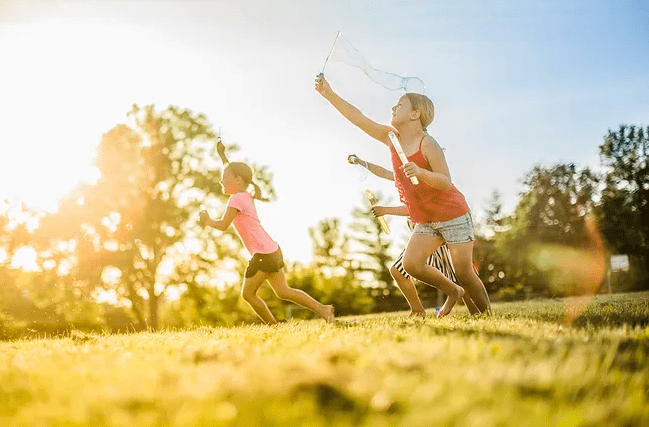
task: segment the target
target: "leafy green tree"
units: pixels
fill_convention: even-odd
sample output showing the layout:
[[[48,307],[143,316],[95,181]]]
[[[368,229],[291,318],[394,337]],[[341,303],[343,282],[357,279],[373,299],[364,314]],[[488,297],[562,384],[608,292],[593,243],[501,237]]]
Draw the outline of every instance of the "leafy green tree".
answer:
[[[350,275],[326,275],[315,265],[303,265],[295,263],[287,269],[287,282],[289,286],[301,289],[323,304],[333,304],[337,315],[346,315],[363,314],[371,312],[374,306],[374,302],[365,288],[361,286],[358,279]],[[313,317],[312,312],[303,309],[299,315]]]
[[[507,230],[495,235],[495,249],[501,253],[506,262],[503,274],[517,286],[520,294],[535,293],[569,293],[578,286],[574,275],[568,277],[560,274],[562,258],[569,258],[565,248],[588,250],[592,242],[591,230],[586,227],[585,217],[592,207],[598,181],[597,176],[588,168],[578,170],[574,164],[568,163],[546,167],[536,166],[522,179],[526,188],[513,214],[500,221]],[[584,257],[582,265],[573,267],[578,271],[581,267],[588,268],[588,260]],[[580,263],[575,259],[574,264]],[[573,251],[569,254],[578,254]]]
[[[360,271],[360,262],[353,259],[350,249],[350,238],[341,231],[339,218],[326,218],[318,222],[316,226],[309,229],[309,233],[313,244],[313,253],[314,261],[312,265],[304,266],[298,263],[293,263],[287,270],[287,281],[289,285],[303,290],[323,304],[334,304],[338,315],[368,313],[373,306],[373,302],[368,293],[361,285],[357,276]]]
[[[520,220],[526,221],[525,228],[525,233],[543,242],[560,243],[572,246],[579,246],[584,242],[583,227],[583,217],[593,206],[593,199],[597,191],[598,177],[588,167],[579,171],[573,163],[555,165],[547,168],[536,166],[527,174],[522,183],[529,189],[522,197],[517,207],[517,211],[526,214],[518,216],[520,226]]]
[[[363,272],[370,272],[374,279],[371,287],[386,289],[390,292],[399,293],[398,289],[393,284],[393,279],[389,270],[393,259],[390,253],[392,241],[383,231],[380,224],[373,214],[364,195],[363,198],[363,206],[353,208],[352,215],[354,221],[349,225],[353,233],[349,236],[358,247],[354,252],[358,257],[360,264],[358,271]],[[381,200],[382,194],[376,194],[377,200]]]
[[[601,225],[604,236],[614,252],[631,255],[633,263],[639,265],[646,289],[649,282],[646,278],[649,274],[649,216],[649,126],[645,129],[638,126],[621,125],[617,131],[608,130],[600,149],[600,158],[606,169],[605,182],[601,200]]]
[[[65,270],[65,264],[58,261],[70,254],[66,247],[56,247],[48,248],[48,257],[52,259],[48,263],[42,264],[42,253],[37,252],[33,232],[38,222],[39,212],[26,208],[24,204],[5,201],[0,218],[0,302],[5,312],[18,322],[27,325],[34,330],[49,332],[57,328],[62,329],[73,323],[79,328],[98,328],[102,322],[98,317],[99,307],[92,302],[85,300],[73,282],[62,277],[59,270]],[[25,256],[31,259],[31,253],[35,253],[35,270],[24,271],[20,266],[14,266],[13,261],[26,261]]]
[[[326,218],[319,221],[315,227],[310,227],[308,231],[312,241],[314,262],[315,266],[322,275],[330,277],[335,276],[353,277],[355,268],[349,253],[349,237],[342,232],[339,218]]]
[[[16,234],[15,221],[13,224],[8,210],[9,202],[5,201],[2,212],[0,214],[0,336],[5,336],[10,335],[8,331],[13,323],[13,317],[9,310],[20,296],[16,284],[16,277],[17,273],[14,269],[10,268],[11,261],[16,250],[20,243],[20,239]]]
[[[507,274],[507,260],[504,254],[497,248],[495,243],[500,233],[508,230],[507,226],[503,225],[507,218],[503,212],[502,197],[500,192],[494,189],[487,203],[483,220],[476,232],[476,241],[474,247],[474,259],[477,270],[489,293],[500,299],[506,300],[516,298],[523,289],[522,284],[513,282]]]
[[[485,210],[485,223],[488,227],[493,228],[500,225],[504,216],[503,211],[502,195],[497,189],[493,189],[490,198],[487,202],[487,206]]]

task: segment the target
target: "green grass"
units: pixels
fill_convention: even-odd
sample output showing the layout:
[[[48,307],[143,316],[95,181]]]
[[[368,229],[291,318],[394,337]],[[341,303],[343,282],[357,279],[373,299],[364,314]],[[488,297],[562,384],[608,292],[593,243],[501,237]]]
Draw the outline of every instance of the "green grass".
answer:
[[[233,328],[202,328],[193,330],[99,336],[73,333],[67,338],[22,340],[0,343],[0,426],[277,426],[480,426],[562,426],[585,425],[628,426],[649,425],[649,292],[595,297],[577,316],[572,324],[558,324],[576,300],[559,300],[496,304],[493,318],[471,318],[460,306],[446,319],[414,320],[401,313],[344,318],[329,326],[320,321],[292,321],[275,328],[256,325]]]

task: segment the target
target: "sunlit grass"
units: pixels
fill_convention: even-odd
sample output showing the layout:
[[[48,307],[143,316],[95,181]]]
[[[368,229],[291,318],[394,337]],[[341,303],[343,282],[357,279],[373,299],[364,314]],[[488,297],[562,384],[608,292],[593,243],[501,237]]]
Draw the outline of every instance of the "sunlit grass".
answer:
[[[448,318],[417,320],[400,313],[343,318],[329,326],[320,321],[292,321],[275,328],[257,325],[233,328],[214,328],[107,336],[73,333],[67,338],[28,340],[0,343],[0,425],[17,426],[59,425],[155,426],[284,425],[293,426],[356,425],[442,426],[647,425],[649,414],[646,404],[649,392],[649,293],[595,297],[570,325],[558,323],[566,317],[566,302],[559,300],[495,304],[496,315],[491,318],[472,318],[459,306]]]

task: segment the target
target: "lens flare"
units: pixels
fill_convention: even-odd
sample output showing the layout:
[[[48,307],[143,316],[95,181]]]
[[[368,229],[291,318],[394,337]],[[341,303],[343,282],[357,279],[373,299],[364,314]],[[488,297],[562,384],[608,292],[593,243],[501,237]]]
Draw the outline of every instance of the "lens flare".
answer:
[[[581,248],[570,247],[559,245],[536,245],[531,248],[529,258],[536,267],[547,274],[550,279],[552,289],[557,292],[574,297],[566,300],[566,314],[560,323],[565,324],[571,324],[584,310],[586,305],[594,296],[600,288],[606,275],[606,255],[602,238],[599,232],[595,218],[590,214],[586,214],[584,218],[585,233],[587,237],[587,244]]]

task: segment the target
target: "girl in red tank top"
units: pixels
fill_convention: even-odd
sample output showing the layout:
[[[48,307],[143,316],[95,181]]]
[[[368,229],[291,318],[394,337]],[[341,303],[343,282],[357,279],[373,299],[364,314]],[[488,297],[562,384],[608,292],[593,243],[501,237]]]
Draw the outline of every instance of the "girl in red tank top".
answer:
[[[405,93],[392,108],[391,126],[382,125],[371,120],[333,91],[321,73],[316,77],[315,89],[337,109],[343,116],[370,136],[389,147],[394,168],[395,184],[411,218],[416,224],[405,251],[402,265],[410,275],[423,282],[431,284],[447,294],[447,300],[437,316],[442,317],[450,313],[456,302],[467,293],[481,312],[491,312],[491,305],[484,285],[473,269],[472,251],[473,247],[473,226],[468,206],[463,196],[453,185],[443,151],[434,139],[426,133],[426,128],[433,121],[434,109],[432,102],[423,94]],[[427,258],[446,241],[449,248],[459,286],[451,281],[435,268],[427,264]],[[395,131],[408,160],[403,166],[392,146],[389,136],[390,131]],[[419,182],[415,186],[410,180],[416,177]]]

